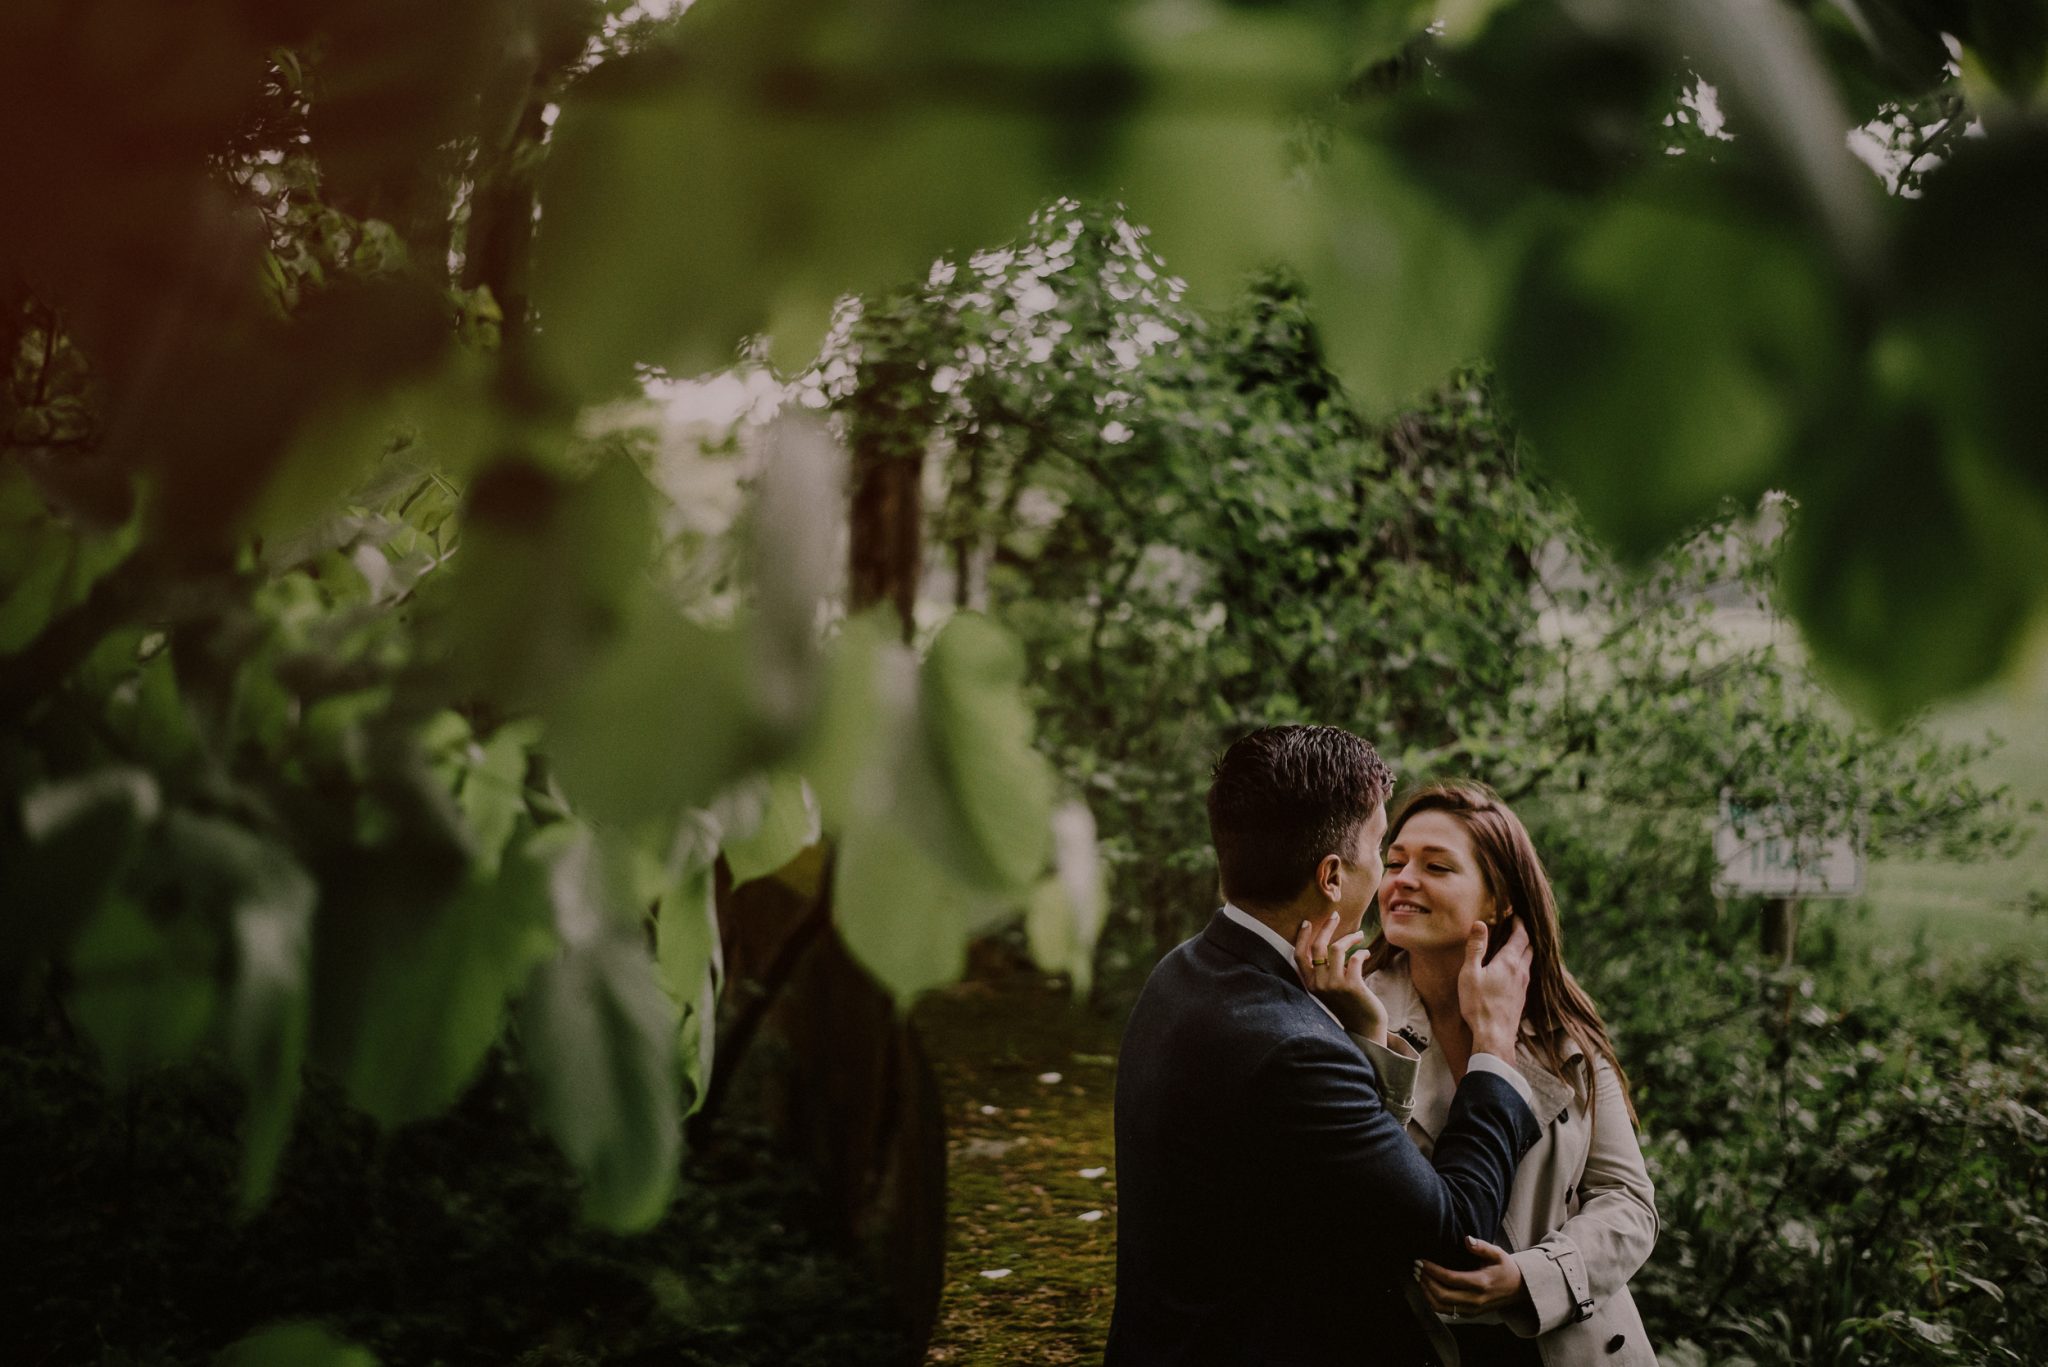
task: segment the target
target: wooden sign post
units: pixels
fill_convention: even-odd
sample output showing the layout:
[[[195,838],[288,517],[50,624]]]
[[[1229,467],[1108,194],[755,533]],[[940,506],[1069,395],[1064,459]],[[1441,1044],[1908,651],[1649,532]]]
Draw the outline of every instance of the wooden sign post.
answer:
[[[1793,831],[1783,813],[1747,810],[1723,793],[1715,840],[1719,871],[1715,884],[1716,894],[1765,897],[1760,935],[1764,951],[1786,965],[1793,963],[1803,899],[1811,898],[1843,899],[1861,895],[1864,879],[1864,858],[1851,836],[1813,837]]]

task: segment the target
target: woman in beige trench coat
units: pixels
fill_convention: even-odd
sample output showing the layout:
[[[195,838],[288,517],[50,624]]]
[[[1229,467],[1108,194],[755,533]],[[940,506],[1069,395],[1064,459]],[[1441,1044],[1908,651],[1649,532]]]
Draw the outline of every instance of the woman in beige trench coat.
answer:
[[[1416,1309],[1439,1322],[1439,1352],[1466,1367],[1655,1367],[1656,1358],[1626,1284],[1654,1248],[1659,1223],[1623,1074],[1600,1016],[1561,961],[1556,907],[1546,875],[1522,824],[1491,790],[1477,784],[1441,784],[1413,794],[1391,823],[1379,900],[1382,934],[1370,945],[1366,980],[1396,1054],[1415,1056],[1412,1065],[1376,1052],[1388,1103],[1426,1154],[1432,1150],[1472,1048],[1458,1008],[1457,975],[1475,919],[1505,934],[1518,916],[1535,950],[1517,1065],[1528,1085],[1543,1134],[1521,1162],[1503,1225],[1504,1247],[1474,1242],[1475,1270],[1417,1264]],[[1300,963],[1312,989],[1343,992],[1345,941],[1321,950],[1304,940]]]

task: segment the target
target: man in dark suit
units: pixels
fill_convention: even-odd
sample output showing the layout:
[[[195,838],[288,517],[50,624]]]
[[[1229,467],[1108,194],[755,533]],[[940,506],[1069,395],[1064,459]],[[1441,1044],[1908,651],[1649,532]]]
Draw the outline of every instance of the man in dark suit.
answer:
[[[1472,1030],[1475,1051],[1432,1159],[1424,1159],[1403,1131],[1403,1097],[1412,1096],[1414,1056],[1388,1041],[1368,992],[1326,993],[1336,1010],[1305,989],[1294,940],[1315,974],[1350,945],[1378,884],[1392,776],[1368,743],[1335,727],[1282,726],[1257,731],[1232,745],[1217,767],[1207,802],[1226,903],[1202,934],[1171,951],[1154,969],[1128,1021],[1120,1050],[1115,1105],[1118,1224],[1117,1291],[1105,1367],[1433,1367],[1442,1359],[1407,1287],[1417,1258],[1467,1267],[1466,1237],[1495,1241],[1517,1164],[1539,1135],[1526,1083],[1511,1065],[1527,982],[1529,949],[1520,931],[1487,963],[1483,932],[1474,940],[1460,984],[1461,1010]]]

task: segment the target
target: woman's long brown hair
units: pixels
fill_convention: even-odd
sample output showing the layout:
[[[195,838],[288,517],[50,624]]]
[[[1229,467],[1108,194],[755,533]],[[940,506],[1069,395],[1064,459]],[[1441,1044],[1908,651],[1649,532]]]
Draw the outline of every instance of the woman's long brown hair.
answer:
[[[1486,888],[1499,908],[1512,910],[1523,922],[1533,950],[1529,988],[1522,1018],[1534,1028],[1534,1052],[1552,1072],[1569,1081],[1582,1104],[1592,1109],[1593,1068],[1585,1060],[1602,1057],[1615,1071],[1631,1123],[1637,1122],[1629,1085],[1597,1008],[1564,964],[1558,913],[1550,882],[1525,827],[1493,790],[1478,782],[1446,782],[1421,787],[1404,802],[1388,829],[1390,843],[1410,818],[1422,812],[1439,811],[1459,821],[1470,834]],[[1376,973],[1405,960],[1407,952],[1388,943],[1383,929],[1370,945],[1370,972]],[[1576,1069],[1567,1070],[1563,1043],[1568,1037],[1582,1052]]]

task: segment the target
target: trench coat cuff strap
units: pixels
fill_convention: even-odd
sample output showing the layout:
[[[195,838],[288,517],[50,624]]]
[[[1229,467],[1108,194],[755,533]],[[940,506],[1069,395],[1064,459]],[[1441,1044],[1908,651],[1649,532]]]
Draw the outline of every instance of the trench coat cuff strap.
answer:
[[[1379,1078],[1382,1103],[1398,1122],[1405,1125],[1413,1114],[1415,1103],[1415,1087],[1420,1065],[1417,1058],[1354,1035],[1352,1037],[1372,1064]]]
[[[1576,1249],[1555,1241],[1547,1242],[1511,1255],[1520,1269],[1533,1311],[1535,1334],[1542,1334],[1589,1317],[1594,1305],[1586,1279],[1582,1261]],[[1522,1331],[1510,1317],[1510,1327]]]

